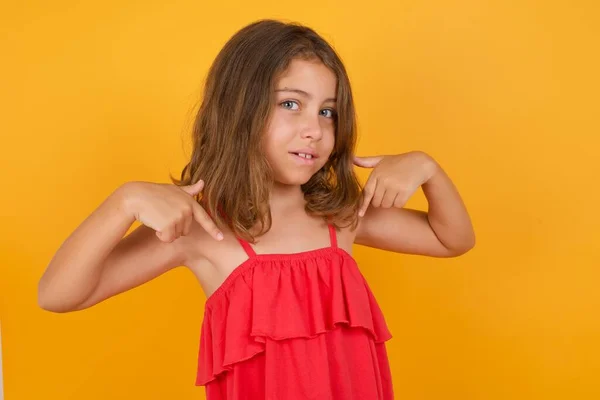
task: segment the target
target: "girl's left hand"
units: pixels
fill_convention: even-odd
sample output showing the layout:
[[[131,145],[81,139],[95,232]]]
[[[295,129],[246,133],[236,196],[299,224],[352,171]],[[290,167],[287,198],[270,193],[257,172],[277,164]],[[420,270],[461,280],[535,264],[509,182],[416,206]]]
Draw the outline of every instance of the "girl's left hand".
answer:
[[[402,208],[419,187],[429,180],[435,173],[438,164],[429,155],[418,151],[395,155],[388,155],[368,157],[354,157],[354,164],[360,167],[373,168],[363,190],[363,199],[359,211],[359,217],[364,216],[370,204],[374,207],[392,208],[390,207]]]

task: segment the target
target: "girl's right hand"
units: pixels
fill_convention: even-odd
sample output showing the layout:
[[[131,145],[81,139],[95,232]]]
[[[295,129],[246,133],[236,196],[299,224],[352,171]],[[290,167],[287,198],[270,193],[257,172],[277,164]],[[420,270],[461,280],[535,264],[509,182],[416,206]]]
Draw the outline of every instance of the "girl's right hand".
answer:
[[[212,219],[200,204],[196,201],[195,196],[203,190],[204,182],[201,180],[192,185],[180,187],[176,185],[137,181],[125,183],[125,202],[127,211],[133,215],[138,221],[154,230],[161,241],[169,243],[184,235],[189,234],[194,220],[198,222],[207,232],[217,240],[222,240],[223,236]]]

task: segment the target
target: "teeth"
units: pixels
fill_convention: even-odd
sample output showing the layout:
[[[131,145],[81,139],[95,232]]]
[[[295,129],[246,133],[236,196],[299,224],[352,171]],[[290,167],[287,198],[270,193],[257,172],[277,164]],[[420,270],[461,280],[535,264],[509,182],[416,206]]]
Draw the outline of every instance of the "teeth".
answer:
[[[309,154],[302,153],[298,153],[298,156],[308,159],[312,159],[313,156]]]

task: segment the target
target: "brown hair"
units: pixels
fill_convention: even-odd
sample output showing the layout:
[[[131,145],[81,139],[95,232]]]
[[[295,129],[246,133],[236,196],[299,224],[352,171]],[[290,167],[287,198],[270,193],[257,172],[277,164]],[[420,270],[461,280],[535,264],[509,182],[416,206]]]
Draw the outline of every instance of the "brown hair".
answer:
[[[201,179],[206,183],[199,201],[220,228],[225,224],[238,236],[252,242],[271,228],[271,216],[269,205],[269,192],[273,182],[272,172],[262,152],[262,135],[267,127],[274,100],[274,91],[278,76],[283,73],[293,59],[317,59],[333,71],[337,78],[337,117],[335,123],[335,145],[329,160],[302,188],[306,201],[306,210],[311,214],[323,217],[337,226],[356,226],[360,191],[360,184],[351,165],[356,139],[356,118],[349,78],[341,60],[332,47],[312,29],[296,23],[286,23],[274,20],[260,20],[243,28],[230,38],[211,65],[205,84],[203,98],[193,125],[193,152],[190,160],[181,173],[181,180],[170,177],[176,185],[190,185]],[[259,222],[258,233],[249,231]]]

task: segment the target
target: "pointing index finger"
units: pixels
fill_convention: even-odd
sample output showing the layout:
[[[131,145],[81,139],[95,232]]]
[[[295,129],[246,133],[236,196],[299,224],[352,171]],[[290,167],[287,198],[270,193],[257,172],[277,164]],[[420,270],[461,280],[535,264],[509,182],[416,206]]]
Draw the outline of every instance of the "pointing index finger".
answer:
[[[371,202],[375,192],[375,180],[370,177],[367,182],[363,190],[363,201],[360,208],[359,215],[360,217],[364,216]]]
[[[200,204],[195,202],[193,208],[194,219],[212,236],[217,240],[223,240],[223,235],[216,225],[212,219]]]

